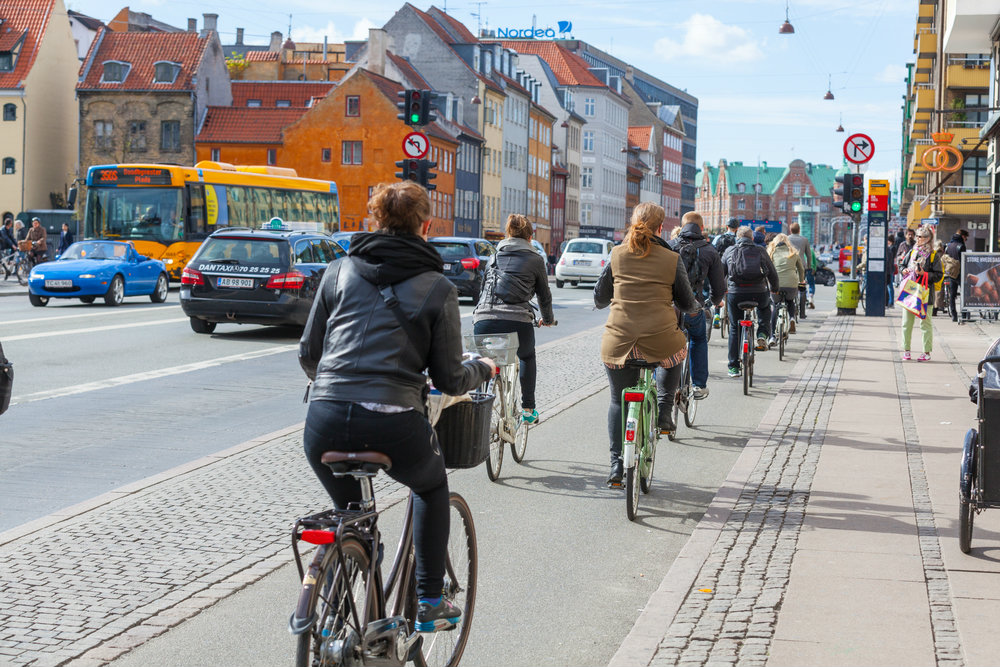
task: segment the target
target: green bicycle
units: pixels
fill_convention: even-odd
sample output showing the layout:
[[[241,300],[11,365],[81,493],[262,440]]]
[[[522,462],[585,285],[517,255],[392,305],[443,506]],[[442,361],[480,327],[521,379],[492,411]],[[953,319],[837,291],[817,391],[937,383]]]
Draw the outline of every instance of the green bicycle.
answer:
[[[651,487],[656,447],[660,433],[658,426],[658,411],[654,370],[659,365],[655,363],[651,364],[643,360],[628,360],[625,367],[637,367],[641,369],[640,381],[634,386],[622,391],[622,432],[624,477],[626,493],[626,513],[629,520],[634,521],[636,517],[640,493],[649,493]]]

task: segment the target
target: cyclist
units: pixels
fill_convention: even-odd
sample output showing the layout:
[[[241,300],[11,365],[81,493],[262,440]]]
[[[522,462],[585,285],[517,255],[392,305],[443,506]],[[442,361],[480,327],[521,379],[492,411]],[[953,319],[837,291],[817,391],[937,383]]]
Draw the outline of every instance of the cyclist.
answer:
[[[41,226],[41,222],[39,218],[33,217],[31,221],[32,226],[27,233],[26,239],[32,242],[31,256],[35,263],[40,263],[46,260],[47,254],[47,233],[44,227]]]
[[[756,346],[758,350],[766,350],[770,324],[771,306],[768,292],[776,292],[779,286],[777,273],[766,251],[754,243],[754,233],[749,226],[741,226],[737,232],[737,243],[726,251],[722,259],[724,270],[728,279],[727,302],[730,331],[728,354],[728,373],[730,377],[738,377],[741,372],[739,356],[740,338],[740,320],[743,315],[737,304],[746,301],[755,301],[758,305],[758,328]]]
[[[804,236],[800,234],[800,226],[798,222],[792,222],[789,227],[788,240],[798,253],[801,258],[805,268],[805,280],[807,284],[807,293],[802,295],[798,310],[798,314],[801,319],[806,319],[805,308],[807,301],[809,308],[814,308],[815,282],[814,269],[817,261],[809,240]]]
[[[735,245],[736,241],[736,232],[739,227],[739,220],[735,218],[730,218],[727,223],[727,230],[715,238],[713,244],[720,256],[721,257],[729,247]]]
[[[515,332],[518,336],[519,379],[521,387],[522,418],[525,423],[535,423],[538,419],[535,397],[537,367],[535,353],[535,315],[530,300],[537,295],[542,316],[539,323],[549,327],[554,321],[551,295],[544,261],[531,244],[533,234],[531,223],[524,215],[511,214],[506,223],[506,238],[497,245],[497,252],[489,263],[479,301],[473,315],[474,334],[510,333]]]
[[[611,467],[607,482],[609,486],[620,484],[623,475],[622,448],[622,391],[638,381],[640,368],[624,366],[628,359],[639,359],[659,364],[656,375],[658,393],[665,392],[666,369],[680,365],[687,356],[687,342],[676,315],[674,305],[686,313],[697,313],[702,305],[695,298],[679,255],[670,249],[660,236],[665,215],[663,208],[649,201],[635,207],[624,242],[614,248],[594,290],[595,306],[600,309],[611,306],[601,343],[601,355],[609,380],[611,399],[608,415]],[[661,411],[658,426],[663,430],[675,430],[670,413]]]
[[[782,300],[787,304],[790,320],[789,333],[795,333],[795,318],[797,314],[798,289],[800,284],[805,280],[805,268],[801,257],[787,235],[781,233],[776,235],[768,247],[768,254],[771,259],[778,277],[779,289],[773,301],[774,305],[771,316],[771,335],[768,341],[768,346],[773,346],[776,341],[776,328],[779,306]]]
[[[304,451],[311,467],[339,510],[361,500],[360,482],[348,477],[336,478],[320,458],[326,450],[377,450],[394,461],[388,475],[414,491],[413,515],[418,597],[417,630],[431,631],[453,627],[462,612],[442,597],[449,526],[449,491],[445,468],[434,430],[425,416],[426,378],[423,373],[426,368],[437,389],[448,394],[460,394],[482,384],[495,373],[496,366],[490,359],[462,360],[461,328],[456,289],[443,275],[442,257],[425,241],[431,218],[428,191],[412,181],[378,185],[368,205],[379,231],[354,236],[348,258],[331,263],[324,276],[300,342],[299,363],[312,382],[304,434]]]
[[[13,234],[13,221],[10,217],[3,221],[3,225],[0,229],[0,252],[4,252],[12,250],[16,250],[16,241]]]
[[[718,252],[704,237],[704,223],[702,215],[695,211],[688,211],[681,219],[682,226],[679,236],[668,243],[669,248],[680,254],[696,299],[704,304],[706,293],[712,304],[720,305],[725,295],[726,286],[723,268]],[[683,325],[688,335],[691,373],[695,399],[705,399],[709,394],[707,383],[709,375],[707,325],[704,310],[699,310],[695,315],[684,315]],[[661,414],[669,412],[672,407],[674,391],[670,390],[662,394],[658,393]],[[676,389],[681,380],[679,365],[675,372],[671,374],[677,382],[668,383],[667,389]]]

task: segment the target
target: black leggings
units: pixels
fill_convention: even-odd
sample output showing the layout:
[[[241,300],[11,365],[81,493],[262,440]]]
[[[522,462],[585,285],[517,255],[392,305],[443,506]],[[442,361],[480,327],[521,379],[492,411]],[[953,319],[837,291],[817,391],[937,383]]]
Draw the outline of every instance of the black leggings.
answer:
[[[392,459],[392,466],[387,474],[395,480],[409,487],[414,493],[413,528],[416,562],[417,592],[420,597],[440,597],[444,584],[446,553],[449,531],[449,493],[447,475],[435,432],[424,415],[414,410],[392,414],[371,411],[356,403],[321,400],[314,400],[309,405],[304,432],[304,448],[308,462],[338,509],[345,509],[349,503],[361,501],[360,481],[349,477],[334,477],[329,467],[321,462],[322,454],[329,450],[359,451],[368,450],[384,453]]]
[[[621,401],[622,392],[627,388],[638,384],[642,370],[636,367],[629,367],[614,369],[605,366],[610,388],[610,402],[607,421],[610,446],[610,459],[613,464],[622,454],[622,413],[623,409]],[[674,395],[681,379],[682,363],[668,369],[656,368],[654,375],[657,388],[658,406],[660,410],[669,412],[672,408]]]
[[[519,343],[517,354],[520,361],[519,374],[522,398],[522,408],[529,410],[534,410],[536,406],[535,395],[537,368],[535,350],[535,328],[534,323],[522,322],[507,320],[480,320],[474,324],[474,331],[475,335],[505,333],[517,333]]]

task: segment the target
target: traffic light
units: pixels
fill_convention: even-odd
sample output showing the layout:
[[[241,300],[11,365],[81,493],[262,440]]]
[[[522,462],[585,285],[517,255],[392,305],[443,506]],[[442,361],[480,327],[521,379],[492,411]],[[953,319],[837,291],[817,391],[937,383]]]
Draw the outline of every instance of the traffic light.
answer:
[[[419,162],[421,161],[413,159],[408,159],[395,162],[395,166],[403,171],[394,173],[396,177],[402,180],[409,180],[418,181]]]
[[[849,208],[852,213],[859,213],[862,211],[864,199],[864,176],[861,174],[851,174],[848,181],[845,182],[845,186],[849,185],[849,192],[846,193],[845,202],[849,204]]]
[[[437,175],[430,170],[437,166],[437,161],[419,160],[418,175],[417,182],[423,186],[429,191],[436,189],[436,185],[430,183],[431,180],[436,179]]]
[[[397,97],[403,100],[397,103],[397,107],[400,111],[396,118],[411,126],[417,127],[429,124],[437,119],[437,115],[431,112],[436,108],[436,101],[439,96],[428,90],[407,89],[397,92]]]
[[[840,201],[834,201],[833,206],[846,212],[850,211],[848,206],[846,208],[845,185],[844,185],[847,174],[835,176],[835,180],[838,185],[833,190],[834,197],[840,197]]]

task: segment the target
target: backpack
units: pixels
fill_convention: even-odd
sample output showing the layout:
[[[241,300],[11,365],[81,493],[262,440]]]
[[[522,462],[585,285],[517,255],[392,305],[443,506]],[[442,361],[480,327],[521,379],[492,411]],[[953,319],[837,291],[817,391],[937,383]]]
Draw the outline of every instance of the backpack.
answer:
[[[767,274],[761,255],[763,251],[759,247],[751,245],[740,245],[734,247],[727,262],[727,266],[729,277],[734,283],[755,284],[761,281]]]
[[[700,252],[694,241],[679,236],[677,239],[676,249],[680,256],[686,270],[690,285],[697,298],[702,292],[704,287],[705,273],[704,269],[700,261]]]
[[[959,277],[960,269],[960,262],[956,259],[945,252],[942,256],[942,268],[945,276],[954,279]]]
[[[727,232],[720,235],[715,239],[713,244],[720,256],[730,247],[736,243],[735,234]]]
[[[494,299],[493,304],[497,298],[502,302],[509,305],[522,304],[530,301],[533,295],[533,283],[527,284],[522,277],[508,270],[513,258],[508,256],[502,257],[505,260],[503,270],[500,266],[500,252],[491,257],[488,272],[492,274],[490,280]]]

